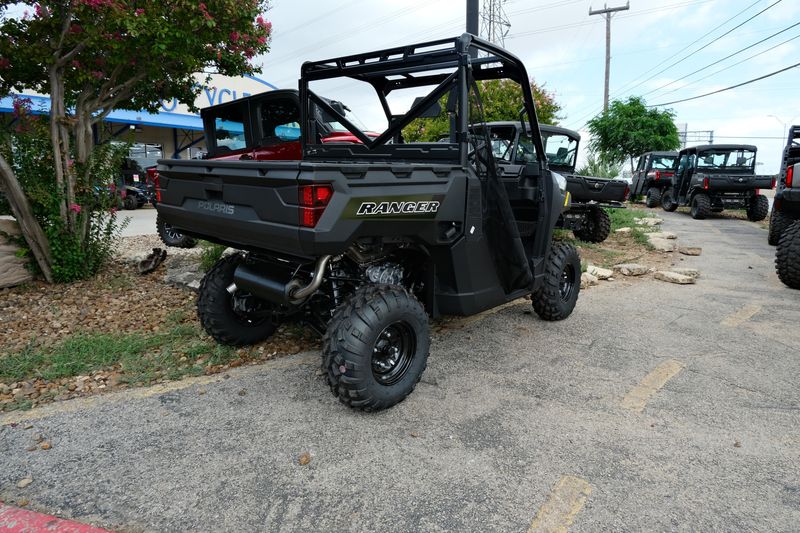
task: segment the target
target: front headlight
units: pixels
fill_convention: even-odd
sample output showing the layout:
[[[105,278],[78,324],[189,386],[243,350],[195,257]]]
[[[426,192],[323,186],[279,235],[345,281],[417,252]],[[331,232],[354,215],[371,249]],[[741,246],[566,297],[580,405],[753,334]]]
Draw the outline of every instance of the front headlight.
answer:
[[[567,180],[561,175],[555,172],[551,172],[552,175],[558,186],[558,187],[562,194],[566,192],[567,188]]]

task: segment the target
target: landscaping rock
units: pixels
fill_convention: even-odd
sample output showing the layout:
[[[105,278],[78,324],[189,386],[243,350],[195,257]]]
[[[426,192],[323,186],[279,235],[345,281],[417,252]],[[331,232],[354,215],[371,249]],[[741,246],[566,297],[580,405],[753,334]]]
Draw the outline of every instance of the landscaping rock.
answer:
[[[700,271],[696,269],[690,268],[672,268],[671,271],[679,274],[691,277],[695,279],[700,278]]]
[[[181,287],[185,287],[196,291],[200,288],[200,283],[205,273],[200,270],[199,265],[194,263],[168,269],[164,279],[166,283]]]
[[[615,230],[615,233],[622,234],[628,234],[632,232],[632,228],[628,227],[625,227]]]
[[[702,251],[702,247],[683,247],[679,248],[679,253],[690,256],[697,256],[701,255]]]
[[[650,233],[649,236],[653,238],[659,238],[673,240],[678,238],[676,234],[672,232],[656,232],[654,233]]]
[[[581,288],[583,289],[587,288],[591,286],[598,285],[599,282],[597,277],[587,272],[584,272],[581,277]]]
[[[663,223],[663,219],[655,217],[647,217],[643,218],[634,218],[634,222],[639,225],[652,227],[653,226],[659,225]]]
[[[685,275],[674,272],[664,271],[658,271],[654,273],[654,278],[659,280],[676,284],[695,284],[695,278]]]
[[[588,265],[586,273],[590,274],[600,280],[607,280],[613,276],[613,270],[601,268],[593,265]]]
[[[675,240],[671,239],[666,239],[652,236],[648,235],[648,241],[651,246],[657,251],[664,252],[671,252],[675,251],[676,247]]]
[[[648,273],[649,269],[646,266],[634,263],[628,263],[626,264],[622,264],[614,265],[614,270],[619,272],[625,276],[640,276]]]

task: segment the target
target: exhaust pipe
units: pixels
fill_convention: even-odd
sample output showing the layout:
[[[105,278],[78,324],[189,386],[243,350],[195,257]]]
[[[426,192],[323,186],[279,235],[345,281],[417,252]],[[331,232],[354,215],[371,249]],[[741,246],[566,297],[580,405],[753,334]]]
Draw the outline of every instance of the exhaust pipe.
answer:
[[[227,287],[227,291],[232,295],[236,290],[241,289],[265,300],[279,304],[288,304],[297,305],[301,303],[318,289],[322,283],[325,271],[332,255],[327,255],[318,259],[314,269],[311,281],[306,285],[296,277],[284,282],[279,279],[283,276],[266,274],[255,270],[243,264],[238,266],[234,273],[234,283]]]

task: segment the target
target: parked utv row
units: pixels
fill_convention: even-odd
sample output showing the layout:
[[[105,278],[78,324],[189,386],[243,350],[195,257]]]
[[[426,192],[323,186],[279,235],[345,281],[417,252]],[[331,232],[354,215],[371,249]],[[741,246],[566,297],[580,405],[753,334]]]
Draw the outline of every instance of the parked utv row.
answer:
[[[800,289],[800,126],[796,125],[790,127],[787,142],[783,154],[779,180],[775,196],[769,227],[768,238],[769,244],[777,245],[776,256],[776,270],[781,281],[788,286],[795,289]]]
[[[553,241],[553,231],[570,203],[566,179],[550,169],[525,68],[518,58],[490,43],[465,33],[462,37],[303,64],[299,92],[285,92],[286,110],[280,121],[258,101],[239,102],[241,114],[222,117],[205,114],[204,120],[214,120],[210,160],[159,160],[158,216],[180,234],[214,241],[242,251],[222,259],[206,275],[199,290],[198,315],[206,331],[222,344],[253,344],[269,337],[283,320],[302,320],[323,334],[322,366],[332,393],[350,407],[368,410],[388,409],[411,393],[426,367],[430,345],[429,318],[444,314],[471,315],[522,297],[531,297],[534,311],[544,320],[561,320],[572,314],[580,290],[581,262],[573,245]],[[491,127],[482,116],[480,81],[507,78],[518,83],[525,105],[517,131],[527,133],[523,144],[516,135],[513,151],[523,157],[497,160]],[[385,114],[387,129],[376,133],[359,127],[346,105],[316,92],[322,81],[334,87],[353,80],[370,87]],[[451,131],[444,142],[405,142],[402,132],[412,121],[447,112]],[[426,90],[405,112],[393,112],[393,92]],[[298,149],[263,158],[251,146],[292,144]]]

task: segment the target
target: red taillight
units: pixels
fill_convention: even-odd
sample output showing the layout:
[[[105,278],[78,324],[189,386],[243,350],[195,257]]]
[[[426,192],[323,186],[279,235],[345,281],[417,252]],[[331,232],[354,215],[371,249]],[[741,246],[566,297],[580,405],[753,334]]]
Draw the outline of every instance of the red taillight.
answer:
[[[773,179],[772,178],[770,189],[775,189],[776,185],[776,179],[774,176]]]
[[[313,228],[319,221],[333,194],[332,186],[328,184],[322,185],[303,185],[298,188],[300,209],[299,210],[299,222],[301,226]]]
[[[703,189],[708,190],[709,188],[709,178],[707,177],[706,176],[703,180]]]
[[[661,172],[657,170],[655,173],[655,180],[657,181],[661,179]]]
[[[789,166],[787,169],[786,174],[786,187],[790,189],[793,185],[793,166]]]
[[[760,189],[756,188],[758,189],[755,189],[755,196],[761,195],[760,194]]]
[[[630,187],[626,184],[623,201],[627,201],[629,197],[630,193]]]

